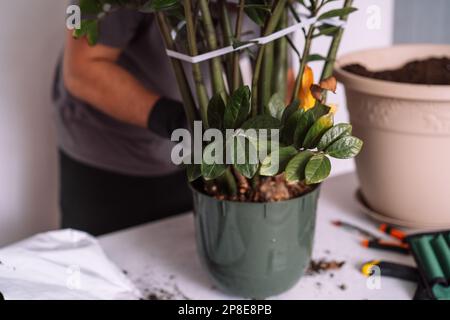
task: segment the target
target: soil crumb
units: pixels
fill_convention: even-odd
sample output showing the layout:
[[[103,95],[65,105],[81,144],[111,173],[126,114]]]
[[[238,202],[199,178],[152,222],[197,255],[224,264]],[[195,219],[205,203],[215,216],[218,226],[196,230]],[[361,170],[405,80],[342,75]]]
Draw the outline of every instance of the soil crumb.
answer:
[[[338,287],[340,290],[345,291],[347,288],[348,287],[344,284],[340,284]]]
[[[220,200],[224,200],[246,202],[274,202],[286,200],[298,197],[311,190],[312,187],[298,182],[288,182],[283,174],[273,177],[259,177],[259,180],[254,187],[251,186],[251,182],[243,176],[237,176],[238,186],[237,194],[233,196],[229,196],[225,194],[217,184],[204,184],[204,191],[208,194]]]
[[[132,274],[134,273],[127,270],[122,271],[127,271],[127,275],[130,279],[136,286],[141,292],[141,300],[192,300],[184,294],[181,290],[176,282],[176,275],[172,274],[167,274],[163,275],[159,273],[155,273],[150,267],[136,277]]]
[[[341,261],[331,260],[319,259],[321,260],[311,260],[309,267],[306,272],[306,275],[314,275],[323,273],[332,270],[337,270],[342,268],[342,267],[345,263],[345,261]],[[334,273],[333,276],[334,278]]]
[[[415,60],[407,63],[400,68],[389,70],[374,71],[368,70],[365,66],[358,64],[350,64],[343,67],[343,69],[349,72],[365,77],[382,80],[405,83],[435,85],[450,85],[450,57],[434,57],[423,60]]]
[[[161,288],[144,289],[144,299],[142,300],[191,300],[183,294],[179,289],[178,286],[175,285],[171,291]]]

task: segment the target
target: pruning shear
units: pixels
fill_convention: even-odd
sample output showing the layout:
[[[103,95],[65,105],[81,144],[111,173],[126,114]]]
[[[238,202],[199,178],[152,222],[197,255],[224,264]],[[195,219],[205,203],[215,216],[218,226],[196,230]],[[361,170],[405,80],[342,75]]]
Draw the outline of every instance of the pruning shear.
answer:
[[[381,224],[378,229],[382,232],[399,241],[387,241],[382,239],[373,233],[362,228],[346,222],[338,220],[336,220],[331,223],[336,226],[342,227],[347,230],[357,232],[365,237],[361,242],[361,246],[368,248],[372,248],[404,254],[409,254],[410,252],[408,244],[403,241],[406,236],[404,232],[386,224]]]

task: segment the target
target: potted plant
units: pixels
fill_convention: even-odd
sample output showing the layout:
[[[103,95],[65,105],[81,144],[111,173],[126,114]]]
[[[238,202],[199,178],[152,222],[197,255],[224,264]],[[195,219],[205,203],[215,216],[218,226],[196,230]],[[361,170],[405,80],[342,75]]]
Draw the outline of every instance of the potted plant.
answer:
[[[345,86],[351,121],[354,126],[354,132],[365,141],[365,148],[356,161],[357,169],[360,185],[359,198],[370,214],[376,218],[388,222],[415,228],[441,228],[450,226],[450,199],[448,192],[450,185],[450,171],[448,167],[450,160],[450,45],[410,44],[362,51],[345,55],[338,60],[336,67],[336,76]]]
[[[97,0],[97,6],[92,7],[92,1],[81,1],[83,12],[83,4],[89,5],[89,12],[95,14],[94,19],[84,19],[81,28],[75,31],[76,36],[87,36],[93,45],[97,36],[96,17],[105,14],[104,1],[114,5],[106,9],[113,10],[115,6],[131,6],[139,10],[156,14],[167,50],[197,57],[200,52],[215,52],[219,48],[233,46],[233,50],[224,55],[212,55],[208,61],[210,69],[212,93],[210,97],[199,63],[192,63],[192,75],[195,81],[195,99],[187,81],[187,75],[180,59],[173,55],[171,60],[191,128],[198,124],[195,120],[201,120],[201,131],[215,137],[214,141],[201,145],[200,162],[195,161],[196,155],[183,157],[193,191],[199,255],[217,286],[231,293],[246,297],[261,298],[283,292],[295,284],[309,263],[313,241],[316,207],[321,182],[327,178],[331,169],[329,156],[342,159],[354,157],[362,148],[362,141],[351,135],[352,127],[348,124],[333,124],[333,109],[325,104],[327,91],[336,91],[336,81],[331,75],[336,54],[344,30],[340,26],[331,24],[330,19],[343,20],[353,11],[350,0],[345,1],[340,9],[326,9],[331,0],[292,1],[240,0],[239,2],[195,0],[105,1]],[[300,25],[306,40],[303,50],[297,49],[287,33],[275,40],[250,46],[257,40],[244,38],[243,21],[249,19],[259,26],[263,39],[285,29],[292,19]],[[288,97],[288,48],[292,48],[299,58],[299,69],[292,94]],[[312,40],[320,36],[332,37],[329,54],[325,57],[310,52]],[[252,87],[243,85],[239,61],[241,55],[247,55],[252,61]],[[324,68],[319,84],[313,84],[313,74],[307,63],[314,60],[324,60]],[[231,11],[235,13],[235,19],[230,19]],[[299,15],[298,5],[304,15]]]

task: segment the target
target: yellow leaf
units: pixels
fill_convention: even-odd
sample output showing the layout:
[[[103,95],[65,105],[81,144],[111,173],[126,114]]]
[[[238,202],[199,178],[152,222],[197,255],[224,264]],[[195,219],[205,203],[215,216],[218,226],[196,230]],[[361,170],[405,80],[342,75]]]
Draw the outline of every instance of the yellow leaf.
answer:
[[[332,76],[330,77],[325,79],[320,82],[319,85],[322,89],[326,90],[331,91],[334,93],[336,92],[337,84],[336,78]]]
[[[335,115],[337,113],[338,109],[337,105],[333,104],[331,104],[327,106],[331,108],[330,109],[329,113]]]
[[[314,81],[314,77],[312,69],[308,66],[305,66],[304,75],[303,73],[302,79],[302,83],[300,89],[298,93],[298,97],[300,101],[300,108],[307,110],[311,108],[315,105],[316,101],[314,97],[311,92],[311,86],[313,85]]]

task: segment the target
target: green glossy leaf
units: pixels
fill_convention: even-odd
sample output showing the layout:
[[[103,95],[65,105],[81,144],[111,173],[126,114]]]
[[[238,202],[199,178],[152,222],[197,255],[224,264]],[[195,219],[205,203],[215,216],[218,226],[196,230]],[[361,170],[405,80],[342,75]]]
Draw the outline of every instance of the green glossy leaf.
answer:
[[[214,179],[220,176],[224,173],[227,168],[223,154],[224,154],[223,149],[223,144],[215,141],[206,146],[203,152],[203,160],[201,166],[201,172],[203,177],[208,180]],[[218,155],[218,159],[216,159],[216,151]],[[221,161],[215,161],[219,159]]]
[[[186,164],[186,169],[187,177],[189,182],[192,182],[199,178],[202,174],[201,168],[202,169],[200,164]]]
[[[281,120],[284,111],[286,107],[283,99],[279,93],[274,93],[270,99],[266,108],[266,113],[270,114],[271,116],[280,120]]]
[[[254,22],[259,26],[264,26],[267,17],[270,12],[270,6],[269,8],[269,12],[267,9],[267,5],[266,1],[262,0],[246,0],[244,10],[247,16]]]
[[[295,99],[284,109],[283,114],[281,120],[282,124],[284,125],[293,113],[299,110],[299,106],[300,104],[299,100]]]
[[[141,5],[140,11],[146,13],[161,11],[174,8],[175,7],[179,5],[179,0],[148,0],[142,7]]]
[[[235,129],[240,127],[249,115],[250,111],[250,90],[248,86],[242,86],[235,91],[230,98],[227,105],[225,109],[224,118],[224,124],[225,128],[230,129]]]
[[[318,27],[319,32],[315,33],[313,37],[328,36],[332,36],[341,28],[339,27],[326,24],[324,25]]]
[[[92,46],[96,44],[98,40],[98,21],[96,20],[88,19],[86,20],[82,20],[80,29],[75,29],[73,32],[73,36],[78,39],[79,38],[86,36],[88,43]]]
[[[278,174],[284,171],[288,163],[297,153],[297,149],[292,146],[286,146],[288,147],[283,147],[276,150],[269,154],[263,161],[261,165],[260,171],[260,175],[267,176],[273,176]],[[276,163],[275,160],[278,156],[278,160]]]
[[[225,104],[222,98],[220,93],[216,93],[211,99],[208,105],[208,109],[207,114],[209,127],[212,128],[222,129],[223,127],[223,121],[225,110]]]
[[[347,8],[343,8],[331,10],[322,14],[318,17],[318,20],[328,19],[330,18],[347,16],[349,14],[357,10],[357,8],[351,7],[345,7]]]
[[[99,31],[98,28],[98,21],[91,21],[87,26],[87,38],[89,45],[93,46],[94,45],[98,42]]]
[[[91,0],[80,0],[79,3],[79,5],[81,12],[83,15],[90,14],[96,15],[103,11],[102,9],[102,5],[100,2]]]
[[[344,123],[340,123],[327,130],[320,140],[317,147],[320,151],[324,150],[333,143],[344,136],[351,135],[352,131],[352,127],[350,124]]]
[[[305,180],[306,184],[316,184],[321,182],[325,180],[329,175],[331,171],[331,163],[327,156],[323,154],[317,154],[310,158],[306,166],[305,171]]]
[[[287,164],[285,172],[287,180],[292,182],[295,181],[301,181],[305,179],[305,169],[307,164],[309,160],[314,154],[314,153],[308,150],[304,150],[306,151],[302,151],[292,158]]]
[[[270,154],[271,150],[275,150],[280,148],[279,140],[279,133],[278,129],[274,129],[278,131],[273,131],[272,129],[268,129],[264,134],[256,129],[258,133],[256,137],[253,135],[245,134],[249,132],[246,131],[243,133],[257,149],[259,154],[261,156]]]
[[[305,112],[303,116],[299,120],[297,126],[294,133],[294,145],[300,148],[302,145],[307,133],[309,130],[319,118],[329,113],[330,108],[322,104],[319,103],[314,107]]]
[[[85,28],[83,31],[83,25],[81,22],[81,28],[79,29],[74,29],[72,33],[72,35],[75,39],[79,39],[85,35],[86,33]]]
[[[248,178],[252,178],[256,173],[259,167],[257,148],[250,140],[245,137],[241,136],[242,137],[234,137],[234,154],[233,165],[237,171],[238,171],[244,176]]]
[[[254,41],[243,41],[235,39],[232,40],[232,45],[234,49],[236,49],[251,43],[257,43]]]
[[[319,61],[323,61],[327,60],[327,58],[319,54],[310,54],[307,59],[307,62]]]
[[[325,149],[326,153],[335,158],[342,159],[348,159],[356,156],[360,151],[364,143],[359,139],[353,136],[344,136],[336,141],[327,148]]]
[[[241,128],[246,130],[247,129],[278,129],[281,127],[281,123],[278,119],[266,114],[261,114],[263,115],[258,115],[251,118],[244,122],[244,123]]]
[[[317,146],[318,143],[325,132],[333,126],[333,115],[329,113],[329,114],[323,116],[318,119],[308,131],[305,138],[303,143],[303,147],[307,149],[311,149]]]
[[[297,109],[288,119],[281,132],[281,140],[284,144],[289,145],[293,144],[294,142],[295,133],[298,126],[298,124],[304,113],[304,109]]]

